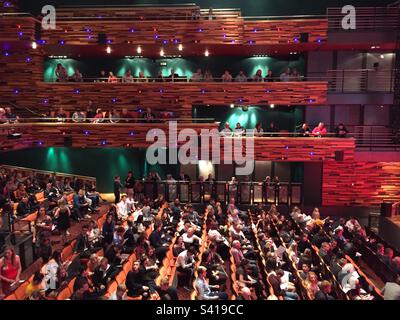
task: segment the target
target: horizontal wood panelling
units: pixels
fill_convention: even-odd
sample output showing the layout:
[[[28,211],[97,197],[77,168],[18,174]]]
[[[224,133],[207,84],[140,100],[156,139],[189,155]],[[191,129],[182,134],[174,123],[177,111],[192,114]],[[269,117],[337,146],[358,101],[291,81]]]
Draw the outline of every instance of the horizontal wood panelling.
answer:
[[[155,128],[163,130],[168,135],[168,124],[162,123],[124,123],[113,124],[107,123],[89,124],[85,123],[81,124],[49,123],[25,124],[24,123],[13,125],[0,125],[0,149],[11,149],[24,147],[35,146],[39,146],[39,141],[43,142],[43,146],[64,146],[64,137],[72,137],[72,147],[93,147],[104,146],[100,143],[104,140],[108,141],[104,147],[126,147],[128,143],[130,147],[147,147],[154,142],[146,142],[146,135],[148,131]],[[210,129],[217,128],[218,124],[212,123],[208,124],[202,123],[178,123],[178,130],[189,128],[194,130],[199,133],[203,129]],[[15,132],[21,133],[22,137],[17,140],[10,140],[6,138],[11,129]]]
[[[18,7],[17,0],[0,0],[0,13],[13,13],[18,11]],[[7,6],[6,4],[7,2]]]
[[[30,90],[35,90],[35,82],[42,81],[43,77],[43,53],[41,49],[33,50],[30,45],[30,43],[26,43],[25,47],[17,48],[13,48],[13,43],[10,44],[11,50],[5,50],[1,56],[0,54],[0,82],[2,85],[0,88],[1,99],[13,97],[15,88],[27,88]],[[8,55],[5,54],[6,51]]]
[[[378,205],[384,201],[400,201],[400,162],[334,162],[330,161],[323,164],[323,205],[350,205],[363,206]]]
[[[296,137],[292,138],[284,137],[256,137],[254,140],[254,159],[258,161],[289,161],[293,162],[314,161],[332,161],[335,157],[335,151],[344,151],[344,158],[350,161],[354,159],[355,145],[355,140],[351,138],[347,139],[331,138],[304,138]],[[230,142],[232,147],[235,151],[238,150],[238,155],[242,150],[242,155],[246,156],[246,141],[252,138],[244,138],[242,148],[237,149],[234,141]],[[224,150],[224,142],[222,139],[220,143],[221,144],[220,149]],[[233,159],[228,153],[228,157],[222,156],[220,157],[224,159]],[[219,146],[216,147],[218,150]]]
[[[35,34],[35,28],[36,22],[33,17],[27,17],[9,16],[7,17],[0,17],[0,41],[11,41],[26,40],[33,41]]]
[[[47,44],[57,44],[60,40],[64,40],[68,44],[97,44],[99,33],[106,33],[107,40],[111,40],[113,44],[127,43],[128,41],[133,44],[152,44],[156,43],[163,44],[163,41],[167,41],[171,45],[175,39],[180,42],[185,43],[226,44],[230,44],[233,39],[237,43],[242,43],[243,36],[242,19],[225,19],[221,21],[215,20],[160,20],[148,21],[128,20],[124,21],[118,20],[111,20],[97,19],[89,21],[57,21],[57,30],[43,30],[41,39],[46,40]]]
[[[308,138],[255,138],[255,160],[273,160],[296,161],[327,161],[335,158],[335,151],[344,151],[344,160],[350,160],[354,159],[355,145],[355,140],[351,138],[346,139],[332,138]]]
[[[92,124],[40,123],[32,124],[21,123],[16,125],[3,125],[0,129],[3,133],[2,142],[8,147],[11,141],[6,139],[6,135],[11,128],[23,135],[20,140],[41,141],[47,146],[63,146],[65,136],[72,136],[74,147],[88,147],[99,146],[102,140],[107,140],[107,147],[123,147],[128,144],[135,147],[142,147],[149,146],[153,142],[146,142],[146,135],[149,130],[155,128],[164,130],[168,136],[169,123],[124,123],[112,124],[108,123]],[[347,161],[354,158],[354,139],[322,138],[300,138],[266,137],[264,138],[254,138],[254,159],[266,161],[278,160],[283,161],[326,161],[334,159],[334,150],[343,150]],[[199,133],[201,129],[218,129],[218,123],[178,123],[178,130],[189,128]],[[220,146],[213,144],[210,139],[208,145],[210,149],[214,148],[221,153],[221,158],[231,159],[223,156],[224,140],[220,139]],[[247,141],[252,138],[243,138],[243,146],[241,150],[244,155]],[[198,145],[205,149],[206,144],[204,140],[200,140]],[[237,140],[241,138],[233,138]]]
[[[125,17],[141,19],[141,18],[145,19],[148,17],[153,17],[157,16],[166,18],[169,17],[173,18],[178,17],[185,17],[189,18],[192,16],[192,12],[200,10],[200,7],[196,5],[188,5],[182,6],[176,5],[178,6],[164,7],[160,6],[126,7],[97,7],[89,8],[91,7],[79,8],[61,8],[57,9],[57,15],[59,18],[82,17],[82,16],[99,18],[100,17]]]
[[[273,83],[145,83],[123,84],[93,83],[38,83],[33,87],[23,90],[17,95],[12,92],[13,87],[0,87],[0,93],[4,99],[8,99],[18,104],[26,106],[41,112],[48,112],[53,106],[62,107],[67,111],[72,111],[79,107],[86,108],[89,100],[92,100],[95,108],[100,107],[105,110],[125,107],[131,110],[135,110],[140,106],[141,108],[150,107],[157,111],[172,111],[177,116],[191,117],[192,111],[192,105],[208,104],[213,105],[228,105],[232,103],[239,105],[254,105],[265,106],[270,104],[281,105],[320,105],[326,103],[327,87],[326,82],[290,82],[284,83],[277,82]],[[112,103],[113,98],[117,98],[116,103]],[[48,103],[42,104],[46,98]]]
[[[244,21],[244,34],[243,38],[245,42],[252,41],[257,44],[277,44],[300,43],[300,33],[308,33],[309,37],[308,42],[315,42],[319,40],[322,42],[327,40],[327,19],[302,19],[300,20],[283,20],[253,21]]]

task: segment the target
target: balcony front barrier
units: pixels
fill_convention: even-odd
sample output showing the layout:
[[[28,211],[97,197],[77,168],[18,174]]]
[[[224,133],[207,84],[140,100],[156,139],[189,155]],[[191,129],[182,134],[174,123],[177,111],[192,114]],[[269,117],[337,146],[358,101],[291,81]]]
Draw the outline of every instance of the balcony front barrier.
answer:
[[[170,202],[178,198],[181,202],[202,203],[206,203],[213,199],[226,205],[232,197],[237,204],[248,205],[260,203],[291,205],[300,205],[302,202],[302,183],[290,183],[268,184],[264,182],[244,182],[232,183],[224,181],[209,182],[191,181],[144,181],[144,195],[152,199],[162,196]]]

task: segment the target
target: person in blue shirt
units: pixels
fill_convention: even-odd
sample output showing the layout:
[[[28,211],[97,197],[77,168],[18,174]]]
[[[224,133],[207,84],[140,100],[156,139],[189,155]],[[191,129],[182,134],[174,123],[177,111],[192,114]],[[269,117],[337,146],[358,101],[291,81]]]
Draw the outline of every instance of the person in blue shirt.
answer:
[[[228,296],[226,292],[223,292],[213,291],[210,289],[219,289],[219,285],[210,286],[206,281],[207,268],[203,266],[201,266],[197,269],[198,275],[198,276],[196,280],[195,281],[195,287],[198,295],[198,299],[201,300],[228,300]]]

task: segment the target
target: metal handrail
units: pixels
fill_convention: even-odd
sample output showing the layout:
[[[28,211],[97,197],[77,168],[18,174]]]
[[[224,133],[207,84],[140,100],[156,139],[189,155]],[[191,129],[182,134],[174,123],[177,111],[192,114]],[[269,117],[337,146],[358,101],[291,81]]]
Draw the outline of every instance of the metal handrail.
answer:
[[[0,170],[3,169],[7,169],[11,170],[22,171],[32,173],[36,173],[45,174],[47,175],[54,174],[54,172],[57,177],[75,177],[79,179],[91,181],[96,181],[96,178],[94,177],[73,174],[63,173],[59,172],[42,170],[24,167],[15,166],[11,165],[0,164]]]
[[[11,123],[0,124],[0,129],[4,127],[4,125],[17,125],[32,124],[36,124],[40,121],[40,124],[47,123],[55,123],[53,122],[62,123],[75,124],[80,125],[85,124],[98,124],[105,123],[110,120],[110,117],[108,116],[101,118],[102,122],[96,123],[92,123],[95,121],[100,119],[98,118],[87,118],[79,119],[82,121],[74,121],[74,118],[70,117],[52,117],[42,116],[44,117],[39,117],[19,118],[18,121],[14,121]],[[120,121],[138,123],[136,122],[149,123],[154,123],[174,121],[178,123],[211,123],[220,124],[213,118],[154,118],[150,119],[144,118],[127,118],[121,117],[115,118],[111,117],[112,122],[111,123]],[[88,123],[84,122],[89,121]]]

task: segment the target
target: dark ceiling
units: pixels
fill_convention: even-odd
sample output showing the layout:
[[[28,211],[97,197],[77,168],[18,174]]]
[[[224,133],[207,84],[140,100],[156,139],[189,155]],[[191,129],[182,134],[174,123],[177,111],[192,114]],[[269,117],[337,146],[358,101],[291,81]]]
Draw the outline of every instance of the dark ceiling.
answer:
[[[379,6],[381,7],[394,2],[394,0],[300,0],[217,0],[194,0],[196,1],[185,0],[91,0],[19,0],[20,7],[24,11],[38,14],[44,5],[54,5],[55,7],[69,5],[77,6],[82,5],[132,5],[153,4],[158,5],[195,3],[202,8],[241,8],[243,16],[278,15],[292,15],[309,14],[316,15],[325,14],[327,7],[339,7],[350,4],[356,6]]]

